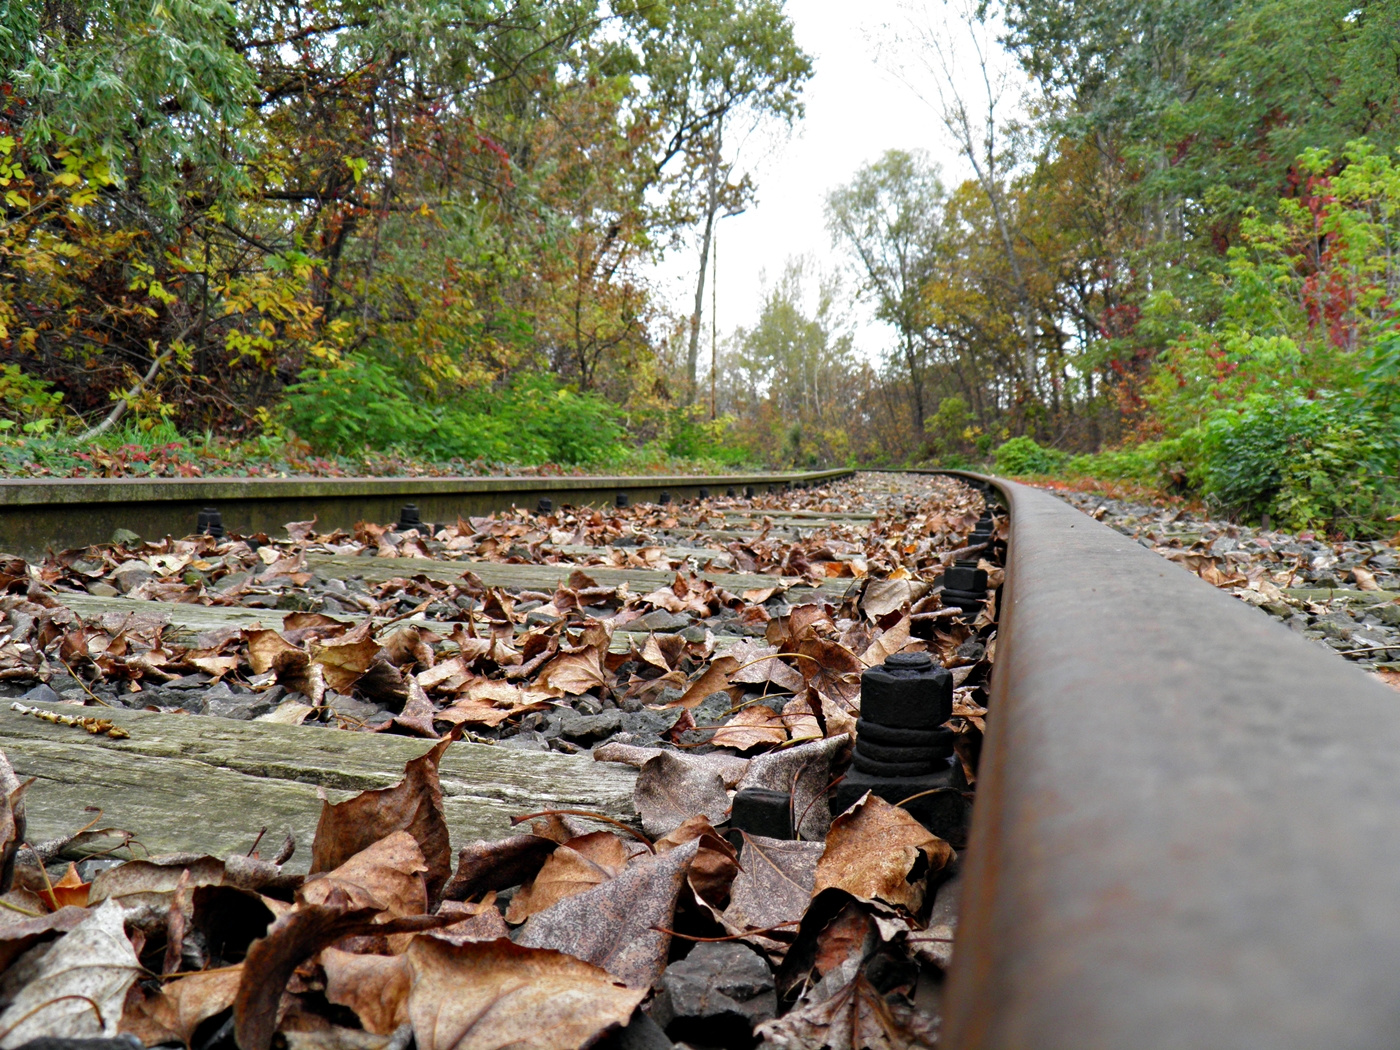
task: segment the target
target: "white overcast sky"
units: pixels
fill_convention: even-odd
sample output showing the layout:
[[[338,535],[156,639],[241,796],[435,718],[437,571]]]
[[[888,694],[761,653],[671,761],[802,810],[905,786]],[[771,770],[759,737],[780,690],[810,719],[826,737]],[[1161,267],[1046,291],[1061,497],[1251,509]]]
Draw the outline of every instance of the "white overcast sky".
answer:
[[[906,25],[910,14],[927,21],[941,20],[949,8],[940,0],[786,0],[799,45],[814,58],[814,73],[804,92],[806,114],[790,137],[745,143],[740,154],[740,168],[752,172],[758,185],[757,202],[741,214],[718,223],[718,315],[720,342],[737,327],[751,325],[759,315],[765,274],[769,282],[776,280],[790,256],[811,255],[821,266],[834,266],[838,260],[824,223],[824,195],[889,149],[926,149],[942,168],[946,182],[960,182],[963,165],[950,145],[933,109],[879,62],[877,50],[890,41],[889,31]],[[699,250],[686,246],[672,250],[650,276],[655,289],[678,317],[690,315]],[[856,324],[857,345],[870,359],[877,357],[890,337],[884,327],[869,320],[868,314]],[[702,368],[709,364],[711,291],[706,288]]]

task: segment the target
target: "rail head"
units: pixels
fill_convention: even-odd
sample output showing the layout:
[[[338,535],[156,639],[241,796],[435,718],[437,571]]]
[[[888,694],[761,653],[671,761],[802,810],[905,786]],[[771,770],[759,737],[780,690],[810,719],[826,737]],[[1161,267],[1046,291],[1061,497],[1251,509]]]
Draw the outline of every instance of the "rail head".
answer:
[[[727,486],[762,486],[792,482],[826,482],[852,475],[853,469],[838,469],[804,472],[715,475],[574,476],[334,477],[76,478],[36,478],[0,479],[0,508],[78,504],[321,499],[388,496],[408,498],[431,494],[534,495],[553,492],[586,492],[645,491],[703,486],[721,489]]]
[[[992,705],[980,774],[942,1041],[955,1050],[994,1048],[1366,1048],[1400,1046],[1400,697],[1372,678],[1047,493],[996,480],[1010,510],[1011,529]]]

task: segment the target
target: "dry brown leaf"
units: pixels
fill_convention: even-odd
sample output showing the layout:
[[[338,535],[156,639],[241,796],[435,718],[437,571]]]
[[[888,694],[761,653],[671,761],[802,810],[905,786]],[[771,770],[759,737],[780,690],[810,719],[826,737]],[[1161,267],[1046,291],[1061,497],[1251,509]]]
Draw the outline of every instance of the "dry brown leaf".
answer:
[[[53,939],[74,928],[90,914],[86,909],[69,906],[54,912],[28,917],[6,908],[0,916],[0,972],[8,968],[11,962],[39,942]],[[7,903],[13,903],[30,911],[41,911],[44,906],[40,897],[21,890],[12,890],[6,896]],[[13,894],[24,894],[26,899],[22,904],[11,900]]]
[[[422,852],[413,836],[407,831],[396,831],[349,858],[332,871],[310,877],[297,893],[298,900],[315,905],[325,905],[333,893],[343,894],[346,907],[353,908],[377,908],[393,917],[422,914],[427,911],[428,901],[423,875],[428,870]]]
[[[366,791],[338,804],[324,802],[312,848],[311,873],[330,871],[373,844],[399,830],[407,830],[418,844],[428,868],[425,877],[429,901],[434,901],[451,873],[449,833],[443,810],[437,764],[454,737],[449,737],[406,765],[404,778],[394,787]]]
[[[325,995],[329,1002],[353,1010],[367,1032],[378,1035],[390,1035],[408,1019],[408,998],[410,982],[410,969],[404,957],[349,953],[333,948],[326,948],[321,952],[320,961],[326,975]]]
[[[425,936],[414,941],[405,956],[411,976],[408,1011],[419,1050],[572,1050],[588,1045],[609,1028],[625,1024],[645,996],[646,988],[629,988],[598,967],[559,952],[522,947],[505,940],[454,945]]]
[[[663,855],[636,860],[614,878],[593,889],[565,898],[548,910],[532,917],[519,931],[515,941],[524,946],[556,949],[597,965],[635,988],[649,988],[658,980],[666,962],[672,937],[660,929],[671,929],[679,893],[700,844],[693,840]]]
[[[579,652],[563,653],[555,657],[540,674],[537,680],[541,688],[556,691],[561,695],[577,696],[606,685],[606,677],[602,671],[600,651],[590,646]]]
[[[518,924],[564,899],[597,886],[616,876],[626,865],[632,854],[619,837],[609,832],[601,831],[574,838],[557,848],[548,858],[531,885],[521,888],[511,900],[506,916],[508,922]]]
[[[739,870],[736,851],[733,846],[716,831],[705,817],[693,817],[654,844],[658,854],[667,852],[693,840],[699,843],[697,854],[688,871],[687,880],[697,896],[715,908],[722,908],[728,901],[731,886]]]
[[[845,736],[832,736],[759,755],[750,760],[749,766],[738,788],[759,787],[792,794],[794,812],[799,822],[798,831],[803,838],[813,841],[825,839],[831,820],[827,798],[833,763],[850,741]]]
[[[810,901],[815,883],[816,868],[824,849],[822,843],[774,839],[745,834],[739,858],[740,871],[731,888],[731,901],[723,916],[724,923],[732,932],[740,933],[750,929],[765,929],[800,920]]]
[[[124,911],[116,902],[109,900],[88,911],[83,921],[42,952],[31,950],[15,961],[5,975],[5,988],[13,993],[0,1016],[0,1046],[9,1050],[41,1036],[77,1039],[116,1035],[126,995],[141,973],[140,963],[124,931]]]
[[[927,830],[910,813],[872,794],[867,794],[849,810],[834,819],[817,869],[814,894],[833,886],[864,900],[878,900],[916,912],[922,904],[929,874],[942,870],[956,855],[950,845]]]
[[[731,804],[721,773],[700,763],[687,761],[673,752],[663,752],[643,763],[634,788],[634,801],[647,834],[657,836],[669,833],[693,816],[703,815],[714,825],[728,818]]]
[[[534,877],[558,844],[551,839],[531,834],[522,834],[499,840],[481,840],[463,847],[459,853],[457,870],[443,890],[443,899],[451,901],[462,901],[490,891],[501,890],[521,884]]]
[[[832,991],[826,982],[800,1001],[794,1009],[780,1018],[762,1023],[756,1031],[763,1037],[763,1045],[778,1050],[808,1050],[815,1047],[859,1047],[863,1050],[930,1050],[937,1045],[937,1033],[926,1020],[907,1006],[889,1003],[861,972],[856,971],[845,984]],[[845,976],[845,967],[833,975]]]
[[[706,669],[689,687],[680,697],[670,702],[665,706],[691,708],[697,706],[715,692],[727,692],[733,700],[743,692],[742,687],[731,685],[731,676],[739,667],[739,661],[731,656],[726,655],[715,658]]]
[[[353,630],[328,642],[312,641],[311,646],[311,658],[316,664],[320,665],[328,687],[342,693],[348,693],[370,668],[381,649],[372,637],[372,624],[368,621]]]
[[[381,643],[385,653],[394,664],[406,670],[419,670],[431,668],[434,664],[434,657],[431,649],[416,626],[404,624],[385,637]]]
[[[242,964],[218,970],[195,974],[167,983],[155,993],[145,993],[136,985],[129,994],[121,1021],[121,1031],[135,1036],[147,1045],[175,1042],[191,1046],[200,1023],[232,1007],[242,975]]]
[[[710,743],[717,746],[729,747],[741,752],[761,747],[784,743],[788,737],[786,725],[781,715],[760,704],[755,704],[740,711],[712,735]]]
[[[287,641],[275,630],[255,628],[242,631],[242,636],[247,646],[250,665],[254,673],[262,674],[275,669],[280,676],[284,668],[296,665],[304,668],[310,656],[303,650]]]
[[[509,936],[510,931],[495,902],[496,895],[492,891],[483,900],[474,904],[466,904],[453,901],[444,901],[436,914],[452,920],[450,924],[427,935],[456,944],[461,944],[470,941],[494,940]]]
[[[49,906],[55,910],[68,906],[84,908],[89,904],[90,883],[84,883],[78,873],[76,863],[70,862],[68,869],[60,880],[53,882],[51,887],[46,887],[42,895],[47,899]]]
[[[1353,579],[1360,591],[1378,591],[1382,590],[1373,573],[1363,567],[1357,566],[1351,570]]]
[[[930,588],[930,584],[903,578],[894,578],[893,574],[885,580],[872,579],[867,583],[861,599],[861,609],[869,619],[876,620],[890,613],[912,604],[926,594]]]

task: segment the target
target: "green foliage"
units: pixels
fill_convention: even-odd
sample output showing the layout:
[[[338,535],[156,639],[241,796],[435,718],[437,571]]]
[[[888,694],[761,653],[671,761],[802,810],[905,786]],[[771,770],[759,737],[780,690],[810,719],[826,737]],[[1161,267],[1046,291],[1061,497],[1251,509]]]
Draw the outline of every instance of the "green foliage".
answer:
[[[1253,518],[1267,512],[1286,528],[1329,527],[1351,534],[1374,525],[1395,500],[1394,473],[1400,452],[1394,420],[1386,422],[1330,396],[1311,401],[1299,397],[1277,400],[1254,397],[1240,409],[1218,412],[1202,426],[1201,461],[1196,470],[1204,496],[1219,505]]]
[[[480,391],[448,404],[426,405],[395,372],[364,354],[355,354],[330,367],[304,369],[298,383],[287,389],[285,424],[317,452],[341,454],[394,449],[435,459],[485,459],[499,462],[581,464],[597,462],[618,454],[624,433],[617,409],[598,395],[578,393],[541,376],[525,377],[502,391]]]
[[[57,417],[62,408],[62,394],[52,390],[52,384],[40,378],[28,375],[15,365],[4,365],[0,370],[0,432],[18,427],[29,433],[41,433],[55,428]]]
[[[1167,488],[1177,487],[1185,478],[1184,456],[1187,443],[1180,439],[1166,439],[1159,441],[1147,442],[1117,450],[1106,450],[1095,453],[1074,456],[1065,464],[1063,472],[1070,476],[1084,476],[1106,481],[1128,481]]]
[[[996,468],[999,473],[1013,476],[1042,475],[1054,474],[1061,470],[1069,460],[1068,454],[1041,446],[1030,437],[1022,436],[1010,439],[996,448],[994,455]]]

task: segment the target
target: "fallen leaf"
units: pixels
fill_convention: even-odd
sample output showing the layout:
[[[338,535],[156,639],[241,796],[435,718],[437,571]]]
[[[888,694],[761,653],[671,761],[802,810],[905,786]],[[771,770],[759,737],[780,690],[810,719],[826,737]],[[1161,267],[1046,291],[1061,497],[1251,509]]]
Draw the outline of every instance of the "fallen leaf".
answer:
[[[380,651],[380,646],[373,640],[371,623],[367,621],[351,631],[328,642],[312,641],[311,646],[311,659],[321,667],[327,685],[338,692],[347,694],[370,668]]]
[[[405,957],[349,953],[333,948],[325,948],[320,955],[320,961],[326,975],[325,996],[331,1003],[351,1009],[360,1020],[366,1031],[376,1035],[390,1035],[408,1019],[408,998],[410,982],[410,969]]]
[[[84,883],[78,873],[76,863],[70,862],[69,867],[62,878],[44,890],[44,895],[49,899],[49,905],[56,910],[66,906],[85,908],[89,902],[90,883]]]
[[[551,854],[531,884],[520,889],[511,900],[506,916],[507,922],[520,923],[564,899],[597,886],[616,876],[626,865],[631,855],[626,845],[613,833],[602,831],[575,838],[560,846]]]
[[[298,892],[297,900],[314,905],[324,905],[333,893],[342,893],[345,906],[352,908],[377,908],[393,917],[422,914],[427,911],[428,901],[423,875],[428,869],[415,838],[407,831],[396,831],[349,858],[332,871],[310,876]]]
[[[91,914],[87,909],[70,906],[29,918],[7,908],[0,912],[0,973],[7,969],[11,962],[39,942],[51,940],[73,929]],[[30,910],[42,909],[44,905],[36,893],[25,902],[30,905]],[[10,891],[17,894],[26,891]]]
[[[493,841],[481,840],[463,847],[459,853],[457,870],[442,892],[443,900],[460,901],[491,891],[504,889],[521,884],[534,877],[559,843],[530,833]]]
[[[1357,565],[1351,569],[1353,579],[1360,591],[1378,591],[1382,590],[1373,573]]]
[[[716,831],[705,817],[693,817],[667,835],[655,841],[654,846],[658,854],[666,853],[690,841],[698,841],[698,851],[687,872],[687,880],[698,897],[718,910],[728,903],[730,888],[739,871],[736,852],[733,846]]]
[[[418,758],[406,763],[404,778],[394,787],[366,791],[338,804],[324,803],[312,846],[311,873],[329,871],[395,831],[407,830],[418,844],[427,867],[425,878],[429,902],[434,901],[452,872],[449,834],[443,809],[437,764],[454,737],[449,736]]]
[[[874,620],[912,604],[927,593],[930,588],[930,584],[903,578],[890,578],[882,580],[872,578],[866,585],[860,601],[861,609],[869,619]]]
[[[704,672],[696,679],[680,697],[670,702],[665,706],[691,708],[696,707],[709,696],[717,692],[727,692],[733,700],[742,693],[742,687],[732,685],[730,676],[739,668],[739,661],[731,656],[720,656],[711,662]]]
[[[945,867],[956,854],[945,841],[933,835],[905,810],[868,793],[850,809],[833,820],[824,851],[817,868],[814,894],[833,886],[864,900],[878,900],[916,912],[923,903],[928,875]]]
[[[740,870],[731,887],[731,900],[723,915],[723,921],[731,932],[740,933],[750,929],[765,929],[800,920],[812,896],[817,866],[825,847],[821,842],[782,840],[745,834],[739,858]]]
[[[801,1000],[793,1010],[782,1017],[760,1024],[755,1032],[762,1037],[764,1046],[779,1050],[809,1050],[816,1047],[859,1047],[865,1050],[929,1050],[937,1045],[937,1034],[929,1022],[905,1005],[890,1003],[858,969],[850,978],[833,990],[825,981]],[[832,978],[847,976],[844,968],[833,972]]]
[[[336,895],[326,905],[303,905],[283,915],[249,949],[234,1005],[235,1039],[240,1050],[269,1050],[277,1026],[278,1010],[289,978],[302,962],[345,938],[373,933],[383,935],[417,932],[445,925],[444,921],[432,916],[406,917],[380,923],[378,908],[346,909],[343,895]]]
[[[589,1045],[607,1029],[625,1024],[647,993],[645,988],[628,988],[597,967],[560,952],[518,946],[505,939],[456,945],[425,937],[415,939],[405,956],[411,977],[408,1009],[418,1050],[496,1050],[507,1047],[523,1050],[572,1050]]]
[[[124,931],[124,911],[116,902],[108,900],[90,912],[84,920],[51,945],[41,945],[28,951],[13,963],[0,980],[0,1000],[9,1004],[0,1017],[0,1046],[8,1050],[40,1037],[75,1039],[116,1036],[127,992],[144,971]]]
[[[667,754],[690,766],[719,774],[726,789],[735,787],[747,771],[750,759],[721,752],[702,755],[688,755],[660,748],[643,747],[614,741],[593,748],[593,756],[596,761],[609,761],[627,764],[639,769],[649,760],[661,754]]]
[[[242,964],[211,972],[195,974],[167,983],[153,994],[134,988],[128,997],[121,1021],[121,1031],[135,1036],[147,1045],[172,1042],[192,1046],[199,1024],[232,1007],[242,975]]]
[[[688,762],[671,752],[663,752],[643,763],[634,788],[634,802],[647,835],[658,836],[667,834],[694,815],[703,815],[713,824],[721,823],[729,816],[731,804],[721,773],[696,763]]]
[[[537,679],[538,685],[544,689],[557,690],[560,695],[578,696],[606,685],[606,678],[602,671],[598,649],[590,647],[580,652],[559,654],[546,666]]]
[[[716,746],[728,747],[741,752],[764,746],[769,746],[784,743],[789,735],[781,715],[760,704],[755,704],[740,711],[713,734],[709,742]]]
[[[666,964],[671,936],[657,928],[670,929],[681,887],[700,845],[694,840],[663,855],[635,860],[613,879],[593,889],[563,899],[548,910],[532,917],[518,932],[515,942],[526,947],[553,948],[602,967],[634,988],[648,989],[657,981]]]

